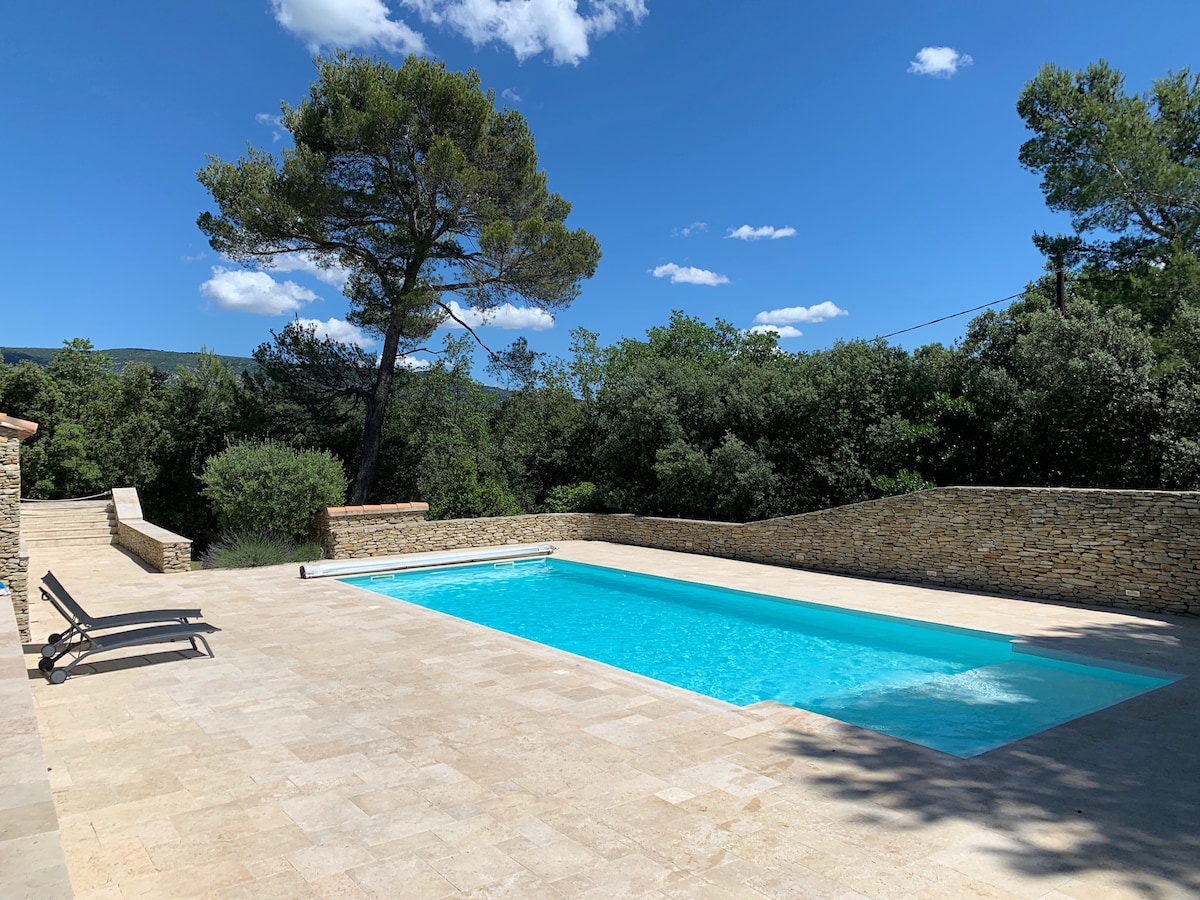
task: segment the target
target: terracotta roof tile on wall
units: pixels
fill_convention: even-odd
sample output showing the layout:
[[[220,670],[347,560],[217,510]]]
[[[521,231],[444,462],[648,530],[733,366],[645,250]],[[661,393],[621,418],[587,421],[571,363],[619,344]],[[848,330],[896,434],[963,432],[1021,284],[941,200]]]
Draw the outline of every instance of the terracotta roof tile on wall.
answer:
[[[23,440],[33,435],[39,427],[37,423],[17,418],[0,412],[0,427],[6,428],[17,432],[20,439]]]
[[[353,515],[365,513],[407,512],[411,513],[420,512],[425,513],[428,509],[428,503],[422,502],[411,502],[407,503],[381,504],[337,507],[329,507],[326,511],[327,515],[332,517]]]

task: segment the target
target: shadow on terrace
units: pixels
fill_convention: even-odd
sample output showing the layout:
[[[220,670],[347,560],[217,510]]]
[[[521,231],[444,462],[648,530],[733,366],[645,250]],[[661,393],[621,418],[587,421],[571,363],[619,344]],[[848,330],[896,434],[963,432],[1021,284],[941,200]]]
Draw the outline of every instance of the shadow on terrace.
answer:
[[[1148,666],[1165,666],[1168,655],[1183,680],[966,761],[859,729],[838,730],[844,740],[835,745],[825,736],[794,731],[781,735],[782,751],[823,761],[821,770],[805,776],[806,784],[841,800],[866,800],[903,814],[879,827],[910,831],[962,821],[997,830],[1012,839],[1009,845],[978,851],[994,855],[994,863],[1030,875],[1107,873],[1126,888],[1148,898],[1162,896],[1159,887],[1138,876],[1141,871],[1173,882],[1184,894],[1200,896],[1200,881],[1195,864],[1200,857],[1200,755],[1194,751],[1200,736],[1200,707],[1194,683],[1199,663],[1181,672],[1179,659],[1199,660],[1200,628],[1194,619],[1172,619],[1064,630],[1036,640],[1039,646]]]

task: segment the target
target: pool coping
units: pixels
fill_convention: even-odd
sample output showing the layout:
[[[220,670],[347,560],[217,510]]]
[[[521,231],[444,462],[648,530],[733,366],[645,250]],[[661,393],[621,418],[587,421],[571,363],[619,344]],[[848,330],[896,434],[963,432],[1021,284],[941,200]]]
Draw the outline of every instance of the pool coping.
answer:
[[[480,621],[443,608],[374,589],[373,585],[385,579],[392,585],[398,579],[414,578],[439,570],[490,570],[498,566],[557,564],[567,571],[595,571],[614,576],[633,576],[642,582],[670,587],[703,586],[718,596],[727,595],[942,633],[955,635],[1007,646],[1013,654],[1150,679],[1161,683],[1142,686],[1135,694],[1111,701],[1091,703],[1064,717],[1046,723],[1018,728],[1004,736],[972,742],[972,752],[958,752],[945,748],[927,734],[912,735],[910,727],[901,731],[873,728],[799,704],[777,703],[783,707],[819,716],[835,722],[884,735],[962,759],[970,759],[1173,683],[1185,676],[1098,657],[1041,647],[1018,636],[786,597],[585,562],[543,556],[521,560],[496,561],[465,558],[448,564],[340,575],[336,579],[343,584],[395,602],[408,603],[484,629],[584,660],[728,705],[735,709],[750,709],[773,698],[743,704],[593,656]]]

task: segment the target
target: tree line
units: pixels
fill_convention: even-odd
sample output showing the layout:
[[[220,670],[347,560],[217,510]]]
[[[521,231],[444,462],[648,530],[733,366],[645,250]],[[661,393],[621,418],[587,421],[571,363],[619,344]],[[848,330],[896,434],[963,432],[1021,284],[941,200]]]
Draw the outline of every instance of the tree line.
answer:
[[[1040,178],[1048,207],[1070,215],[1073,234],[1032,236],[1048,267],[1015,304],[974,318],[960,343],[905,350],[880,340],[839,342],[827,350],[786,354],[774,338],[678,313],[640,338],[601,347],[597,334],[577,329],[568,358],[546,359],[519,341],[502,353],[489,352],[489,374],[508,389],[488,389],[471,374],[471,339],[449,337],[431,367],[418,371],[395,364],[456,315],[447,293],[483,310],[514,297],[551,310],[569,304],[600,258],[594,237],[564,225],[571,206],[547,189],[527,126],[517,112],[499,112],[476,78],[413,57],[400,68],[339,54],[321,62],[309,98],[283,116],[296,144],[278,159],[256,150],[234,165],[214,158],[198,175],[219,208],[198,220],[214,248],[238,260],[267,264],[278,254],[299,252],[346,271],[351,322],[384,342],[381,357],[322,337],[296,321],[256,349],[257,370],[237,378],[211,354],[196,369],[168,375],[138,364],[114,375],[86,340],[67,341],[46,370],[28,363],[0,367],[0,408],[44,426],[22,453],[23,484],[30,497],[78,496],[124,483],[138,486],[151,519],[204,543],[214,532],[213,516],[198,498],[205,462],[232,443],[263,439],[332,452],[351,477],[351,502],[427,500],[435,517],[500,515],[534,511],[597,510],[741,521],[813,510],[941,484],[1200,489],[1200,78],[1184,71],[1159,79],[1145,95],[1127,95],[1122,76],[1102,61],[1074,73],[1048,64],[1023,89],[1016,107],[1032,134],[1018,160]]]
[[[426,500],[434,517],[489,516],[541,511],[594,510],[742,521],[814,510],[942,484],[988,484],[1200,490],[1200,278],[1168,322],[1156,327],[1122,305],[1103,308],[1074,281],[1065,316],[1057,312],[1052,279],[1045,279],[1007,309],[980,314],[954,348],[934,343],[910,352],[882,341],[842,341],[826,350],[785,354],[771,335],[746,334],[724,322],[706,323],[679,312],[644,338],[601,347],[595,334],[579,328],[567,359],[535,358],[507,393],[486,387],[472,376],[468,339],[449,337],[440,360],[425,371],[397,369],[383,424],[373,502]],[[138,363],[116,375],[85,339],[66,342],[47,369],[27,362],[0,366],[0,408],[43,426],[22,451],[23,491],[32,498],[82,496],[120,485],[137,486],[150,519],[204,543],[216,524],[200,494],[205,463],[232,443],[260,440],[328,450],[352,473],[357,463],[364,397],[350,389],[335,395],[304,377],[304,366],[279,360],[277,342],[258,348],[259,370],[237,378],[213,356],[202,353],[195,372],[181,368],[171,377]],[[285,339],[315,352],[327,343],[291,325]],[[370,373],[347,372],[345,376],[369,381]]]

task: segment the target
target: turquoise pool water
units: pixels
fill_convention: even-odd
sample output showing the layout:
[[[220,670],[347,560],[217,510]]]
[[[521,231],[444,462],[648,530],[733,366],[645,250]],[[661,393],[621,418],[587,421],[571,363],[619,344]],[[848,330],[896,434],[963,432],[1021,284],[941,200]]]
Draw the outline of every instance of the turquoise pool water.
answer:
[[[1025,651],[1009,637],[862,613],[559,560],[550,559],[343,578],[346,583],[516,635],[738,705],[775,700],[962,757],[970,757],[1172,682],[1174,675],[1118,669],[1099,660],[1066,659]]]

